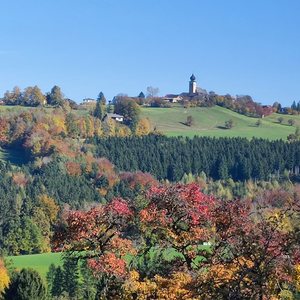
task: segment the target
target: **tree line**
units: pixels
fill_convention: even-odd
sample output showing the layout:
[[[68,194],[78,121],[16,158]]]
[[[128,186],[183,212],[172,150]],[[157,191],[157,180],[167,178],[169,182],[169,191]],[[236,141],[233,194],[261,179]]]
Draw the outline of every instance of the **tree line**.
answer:
[[[190,138],[176,137],[169,138],[159,135],[149,135],[142,137],[134,137],[118,138],[110,137],[105,139],[95,138],[88,141],[95,144],[95,155],[99,157],[107,157],[119,170],[126,171],[132,171],[139,170],[150,173],[160,180],[164,178],[174,182],[181,180],[184,174],[190,173],[196,175],[203,172],[209,177],[216,179],[224,179],[231,178],[236,181],[242,181],[250,179],[269,179],[271,175],[275,175],[280,176],[285,170],[298,173],[300,162],[300,145],[299,141],[293,142],[285,142],[281,140],[274,141],[270,141],[262,139],[256,139],[248,140],[244,138],[221,138],[199,137]]]

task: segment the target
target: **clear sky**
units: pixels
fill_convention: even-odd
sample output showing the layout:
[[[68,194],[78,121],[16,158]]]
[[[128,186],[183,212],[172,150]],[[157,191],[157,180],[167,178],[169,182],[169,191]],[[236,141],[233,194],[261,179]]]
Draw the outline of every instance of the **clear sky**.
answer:
[[[300,101],[300,1],[295,0],[116,0],[11,0],[0,2],[0,35],[1,39],[0,52],[0,97],[7,90],[11,90],[16,84],[22,88],[32,85],[37,85],[45,92],[49,91],[55,84],[60,86],[66,96],[79,102],[86,97],[96,98],[102,90],[108,99],[119,93],[136,96],[148,86],[158,87],[161,94],[187,92],[189,76],[194,72],[198,83],[202,88],[222,94],[250,94],[256,101],[266,104],[270,104],[277,100],[286,105],[290,105],[293,100]]]

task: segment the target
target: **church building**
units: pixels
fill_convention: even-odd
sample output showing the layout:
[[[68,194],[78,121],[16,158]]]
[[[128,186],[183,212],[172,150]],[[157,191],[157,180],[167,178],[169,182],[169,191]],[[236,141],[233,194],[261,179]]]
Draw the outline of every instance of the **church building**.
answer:
[[[189,85],[189,95],[192,96],[196,94],[197,90],[196,78],[194,74],[192,74],[190,78]]]
[[[197,86],[196,78],[194,74],[193,73],[190,77],[189,86],[188,92],[184,92],[178,95],[170,94],[167,95],[163,98],[165,101],[174,102],[172,103],[177,102],[184,99],[188,100],[192,100],[196,98],[204,99],[207,98],[208,93],[207,92],[206,90],[201,88]]]

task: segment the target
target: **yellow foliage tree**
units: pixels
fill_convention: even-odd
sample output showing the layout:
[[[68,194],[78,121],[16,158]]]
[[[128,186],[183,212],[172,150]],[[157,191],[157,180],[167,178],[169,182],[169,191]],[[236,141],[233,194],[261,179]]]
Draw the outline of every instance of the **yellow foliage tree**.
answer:
[[[297,291],[300,292],[300,264],[298,264],[297,266],[296,264],[295,271],[295,283]]]
[[[59,207],[52,198],[45,194],[43,194],[39,196],[39,204],[42,209],[47,217],[49,218],[50,222],[51,223],[53,224],[56,220],[59,209]]]
[[[124,299],[128,300],[133,299],[147,300],[150,299],[173,300],[181,299],[184,300],[197,300],[201,298],[193,296],[190,291],[188,286],[192,283],[192,277],[188,273],[182,272],[177,272],[173,273],[170,277],[164,277],[157,275],[151,280],[147,278],[143,279],[145,280],[140,279],[139,273],[135,270],[130,272],[128,279],[123,286],[124,295]]]
[[[129,273],[129,277],[123,286],[123,293],[124,300],[138,299],[142,300],[155,299],[154,297],[156,293],[157,289],[157,287],[156,283],[148,279],[142,280],[140,278],[140,274],[136,271],[134,270]],[[135,296],[136,298],[133,297]]]
[[[151,130],[151,126],[149,120],[145,118],[140,120],[139,121],[136,128],[136,135],[140,136],[149,134]]]
[[[116,129],[116,136],[120,137],[124,137],[132,135],[131,134],[131,129],[130,131],[129,127],[125,126],[117,126]]]
[[[179,299],[186,300],[196,300],[201,298],[193,296],[192,295],[188,285],[192,283],[192,279],[191,275],[185,272],[175,272],[169,278],[165,278],[160,276],[155,276],[155,281],[158,287],[157,292],[157,299],[168,300],[175,300]]]
[[[0,296],[1,298],[1,294],[8,285],[9,283],[9,278],[7,270],[5,267],[4,263],[2,259],[0,259]]]

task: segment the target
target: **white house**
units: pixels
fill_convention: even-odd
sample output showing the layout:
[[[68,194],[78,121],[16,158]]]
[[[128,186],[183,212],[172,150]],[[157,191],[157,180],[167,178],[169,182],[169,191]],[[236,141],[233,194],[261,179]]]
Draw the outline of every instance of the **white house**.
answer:
[[[124,117],[121,115],[113,113],[107,113],[104,118],[109,118],[114,120],[118,122],[122,122],[124,121]]]
[[[83,100],[81,104],[83,105],[90,104],[96,104],[96,100],[91,98],[86,98],[84,99]]]

